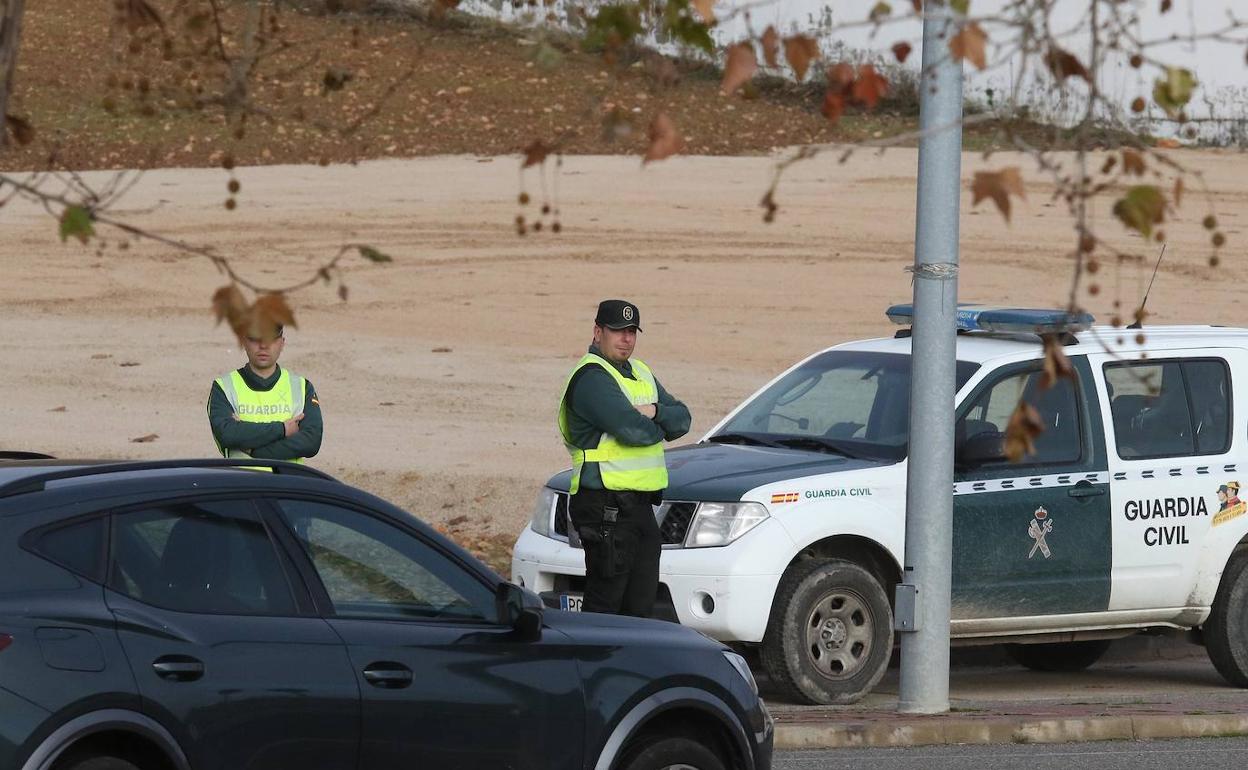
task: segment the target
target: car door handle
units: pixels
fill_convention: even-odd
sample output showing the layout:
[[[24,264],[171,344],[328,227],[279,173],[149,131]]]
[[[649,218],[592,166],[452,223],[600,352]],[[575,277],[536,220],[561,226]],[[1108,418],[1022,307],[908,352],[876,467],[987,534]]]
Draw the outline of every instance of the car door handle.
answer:
[[[413,674],[411,670],[402,664],[391,662],[375,662],[366,667],[363,671],[363,675],[366,681],[377,687],[387,689],[400,689],[409,686],[413,680]]]
[[[180,655],[168,655],[156,659],[152,664],[152,668],[160,678],[172,681],[194,681],[199,679],[203,676],[205,669],[202,662],[192,657]]]
[[[1080,481],[1068,490],[1069,496],[1076,498],[1087,498],[1106,494],[1106,488],[1104,485],[1100,486],[1093,486],[1091,482],[1085,481]]]

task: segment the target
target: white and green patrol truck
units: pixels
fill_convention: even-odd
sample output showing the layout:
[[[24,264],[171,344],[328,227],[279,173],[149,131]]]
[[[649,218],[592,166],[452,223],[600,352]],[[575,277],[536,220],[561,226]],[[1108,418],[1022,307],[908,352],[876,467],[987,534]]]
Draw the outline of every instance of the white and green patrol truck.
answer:
[[[1248,482],[1248,330],[1202,326],[1152,327],[1141,331],[1092,326],[1090,317],[1072,318],[1055,311],[962,307],[957,340],[956,459],[953,494],[952,637],[960,644],[1005,643],[1018,662],[1035,669],[1076,670],[1092,664],[1115,638],[1139,632],[1189,629],[1230,683],[1248,688],[1248,504],[1239,496]],[[799,702],[846,703],[864,696],[882,676],[894,647],[892,600],[903,557],[911,345],[907,328],[892,337],[846,343],[812,355],[773,379],[695,443],[667,452],[670,484],[656,512],[665,542],[656,612],[724,641],[759,645],[763,664],[774,683]],[[512,577],[556,607],[578,609],[585,565],[577,534],[567,521],[567,471],[549,480],[513,553]],[[1044,428],[1021,463],[1003,455],[1004,430],[1020,398],[1036,409]],[[1040,332],[1057,334],[1074,374],[1046,387]],[[907,305],[889,309],[893,320],[908,324]]]

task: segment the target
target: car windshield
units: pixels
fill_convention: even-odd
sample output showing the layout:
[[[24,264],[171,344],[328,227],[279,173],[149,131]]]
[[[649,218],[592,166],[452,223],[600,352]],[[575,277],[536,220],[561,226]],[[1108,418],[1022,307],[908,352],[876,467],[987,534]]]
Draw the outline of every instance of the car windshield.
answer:
[[[793,370],[754,398],[708,440],[713,442],[789,447],[869,459],[897,461],[905,457],[907,449],[910,390],[910,355],[903,354],[840,350],[822,353]],[[956,385],[959,390],[980,366],[975,362],[957,361]]]

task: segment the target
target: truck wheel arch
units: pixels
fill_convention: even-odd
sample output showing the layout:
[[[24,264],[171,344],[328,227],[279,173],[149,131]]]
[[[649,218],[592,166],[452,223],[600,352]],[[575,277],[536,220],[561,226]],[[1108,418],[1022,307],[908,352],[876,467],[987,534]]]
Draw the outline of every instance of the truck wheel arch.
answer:
[[[825,558],[840,559],[858,564],[872,573],[889,594],[890,605],[894,599],[890,589],[901,581],[901,565],[887,549],[876,541],[857,535],[835,535],[813,542],[800,550],[785,568],[786,573],[800,561],[812,558]]]

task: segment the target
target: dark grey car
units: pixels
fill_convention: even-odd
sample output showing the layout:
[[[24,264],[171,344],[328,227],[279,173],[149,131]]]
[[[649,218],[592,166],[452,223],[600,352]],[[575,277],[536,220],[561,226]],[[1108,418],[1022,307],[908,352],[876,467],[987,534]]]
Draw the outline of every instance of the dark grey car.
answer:
[[[545,611],[537,597],[507,582],[408,513],[305,466],[247,460],[277,472],[249,470],[238,461],[204,460],[106,464],[0,460],[0,770],[202,770],[435,767],[439,768],[768,769],[771,761],[772,724],[743,659],[718,643],[673,623]]]

